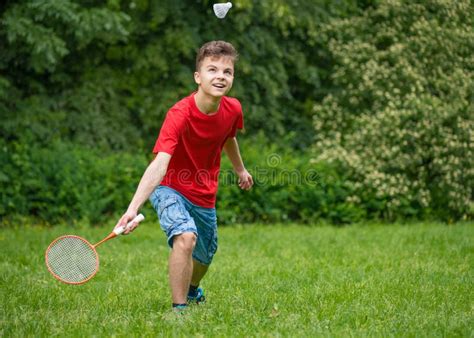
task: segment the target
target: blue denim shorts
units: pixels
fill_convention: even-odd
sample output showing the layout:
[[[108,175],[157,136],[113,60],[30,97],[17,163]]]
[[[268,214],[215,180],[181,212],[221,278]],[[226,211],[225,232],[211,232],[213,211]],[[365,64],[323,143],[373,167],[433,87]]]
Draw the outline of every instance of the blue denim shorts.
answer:
[[[196,245],[193,252],[193,258],[202,264],[206,265],[210,264],[217,249],[217,220],[215,208],[206,208],[194,205],[186,198],[181,194],[175,190],[166,186],[158,186],[150,196],[150,201],[157,213],[160,222],[160,226],[167,236],[168,244],[172,249],[173,243],[173,237],[182,233],[191,232],[197,236]]]

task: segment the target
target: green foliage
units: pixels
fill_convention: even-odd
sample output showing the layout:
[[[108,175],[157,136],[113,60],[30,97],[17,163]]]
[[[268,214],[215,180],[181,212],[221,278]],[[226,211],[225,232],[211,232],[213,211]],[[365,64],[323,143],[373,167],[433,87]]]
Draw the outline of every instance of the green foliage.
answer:
[[[166,112],[175,102],[195,89],[192,77],[196,50],[205,41],[220,39],[231,41],[240,53],[232,95],[242,100],[249,142],[242,145],[245,162],[256,178],[256,186],[251,192],[241,192],[227,174],[222,179],[218,203],[221,223],[297,220],[307,222],[323,219],[342,224],[368,218],[384,219],[437,217],[453,220],[473,217],[473,202],[474,59],[473,7],[470,1],[373,1],[291,0],[259,1],[237,0],[225,20],[214,18],[211,1],[140,0],[74,1],[33,0],[25,2],[8,1],[0,6],[0,151],[1,217],[12,214],[31,214],[51,220],[88,218],[96,220],[123,209],[145,166],[145,153],[152,147]],[[305,149],[315,143],[313,161]],[[228,173],[231,164],[224,159],[223,173]]]
[[[317,160],[336,163],[347,173],[355,191],[348,199],[357,205],[369,206],[367,213],[384,218],[437,216],[449,220],[472,217],[474,177],[472,141],[474,137],[474,52],[473,7],[470,1],[448,1],[433,0],[421,2],[386,1],[356,17],[344,20],[335,20],[325,27],[321,35],[322,43],[327,44],[333,60],[332,77],[334,91],[314,107],[317,141],[315,147]]]
[[[347,200],[353,193],[354,188],[346,182],[344,173],[338,172],[334,166],[323,163],[311,163],[309,154],[301,152],[296,153],[288,149],[278,147],[274,145],[269,146],[269,141],[261,135],[251,140],[247,140],[241,144],[241,151],[247,168],[252,175],[255,183],[254,187],[249,191],[241,191],[237,184],[237,178],[233,173],[231,164],[227,157],[223,159],[217,205],[219,224],[247,223],[254,222],[297,221],[307,223],[312,223],[324,220],[337,224],[348,223],[362,220],[365,215],[365,209]]]
[[[125,41],[128,34],[125,24],[130,19],[126,14],[113,11],[103,8],[85,8],[72,1],[36,0],[21,4],[13,4],[3,13],[2,22],[2,34],[6,39],[6,45],[10,49],[1,62],[5,65],[9,63],[14,65],[16,69],[22,68],[37,74],[53,74],[55,70],[61,67],[65,57],[71,53],[78,53],[89,46],[99,42],[106,43],[114,43],[118,41]]]
[[[8,145],[3,142],[0,154],[0,217],[6,219],[21,215],[33,216],[52,224],[62,221],[75,221],[86,220],[94,223],[117,217],[127,206],[147,164],[145,156],[123,152],[109,155],[83,147],[57,142],[46,148],[15,143]],[[346,181],[345,176],[333,167],[322,163],[310,163],[310,155],[301,153],[297,156],[291,151],[267,145],[269,140],[262,136],[243,142],[241,146],[248,170],[253,174],[255,187],[247,192],[240,190],[229,160],[224,156],[217,205],[219,225],[254,222],[268,223],[276,221],[296,221],[312,223],[324,220],[339,224],[360,221],[365,217],[365,209],[347,200],[354,190]],[[153,215],[155,211],[147,204],[145,214]]]
[[[323,63],[318,63],[319,47],[316,38],[321,25],[333,16],[345,16],[356,8],[350,3],[325,0],[263,1],[254,2],[245,0],[235,1],[230,15],[223,21],[214,17],[211,1],[173,0],[158,1],[154,0],[96,2],[37,0],[25,2],[10,1],[0,9],[0,116],[9,123],[0,125],[0,134],[10,140],[24,139],[46,145],[53,139],[67,140],[107,150],[128,149],[152,145],[167,110],[180,98],[196,89],[193,79],[195,52],[207,40],[224,39],[233,42],[242,56],[237,68],[235,87],[232,93],[243,101],[247,130],[251,133],[262,129],[273,142],[292,130],[297,132],[293,147],[302,148],[312,143],[311,104],[315,100],[314,93],[322,91],[322,83],[327,76]]]
[[[41,148],[34,145],[28,146],[17,143],[7,145],[2,142],[0,152],[0,218],[18,215],[28,215],[42,219],[53,224],[62,220],[74,221],[81,220],[87,220],[93,223],[106,220],[110,216],[115,217],[118,211],[125,209],[137,184],[138,179],[146,166],[145,156],[129,155],[125,153],[115,154],[105,156],[99,152],[86,148],[69,145],[62,143],[53,143],[49,148]]]
[[[112,149],[123,148],[127,144],[136,144],[138,131],[131,121],[118,92],[113,89],[118,79],[111,76],[107,65],[101,66],[108,46],[126,42],[129,34],[127,26],[130,18],[125,13],[108,9],[104,7],[86,7],[71,1],[38,0],[7,5],[1,17],[0,34],[0,71],[0,115],[5,122],[0,125],[0,135],[9,141],[18,140],[46,145],[51,141],[61,139],[79,142],[84,145]]]

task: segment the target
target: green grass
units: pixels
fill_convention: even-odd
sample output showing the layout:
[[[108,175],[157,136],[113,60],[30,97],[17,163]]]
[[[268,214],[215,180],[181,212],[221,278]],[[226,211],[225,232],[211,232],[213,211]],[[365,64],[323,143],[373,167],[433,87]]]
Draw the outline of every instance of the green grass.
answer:
[[[309,227],[293,225],[227,227],[220,229],[220,247],[210,271],[202,283],[207,293],[208,304],[193,307],[183,316],[174,316],[170,310],[170,295],[167,279],[167,261],[168,251],[163,233],[151,222],[147,222],[131,236],[118,238],[100,247],[101,269],[94,279],[82,286],[69,286],[52,279],[44,265],[44,251],[50,241],[61,234],[74,233],[95,241],[108,232],[106,228],[26,227],[0,230],[1,274],[1,336],[140,336],[189,336],[474,336],[473,269],[474,224],[445,225],[431,224],[353,226],[340,228],[328,226]]]

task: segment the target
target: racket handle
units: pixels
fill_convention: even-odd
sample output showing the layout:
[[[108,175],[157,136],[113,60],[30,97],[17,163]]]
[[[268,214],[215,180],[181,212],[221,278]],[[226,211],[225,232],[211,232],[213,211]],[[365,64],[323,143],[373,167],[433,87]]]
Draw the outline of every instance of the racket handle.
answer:
[[[135,223],[139,223],[145,219],[144,215],[142,214],[138,214],[133,220],[129,222],[126,226],[117,228],[112,231],[117,235],[119,235],[123,233],[126,229],[130,227],[132,223],[137,222]]]

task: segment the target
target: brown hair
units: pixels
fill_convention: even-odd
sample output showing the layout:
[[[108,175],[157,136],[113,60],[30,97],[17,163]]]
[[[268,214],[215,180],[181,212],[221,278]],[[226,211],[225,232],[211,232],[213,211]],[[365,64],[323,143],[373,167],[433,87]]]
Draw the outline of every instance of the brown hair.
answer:
[[[198,71],[200,67],[203,60],[207,57],[230,57],[234,63],[238,60],[238,54],[236,50],[231,43],[223,41],[211,41],[204,44],[199,50],[196,59],[196,71]]]

